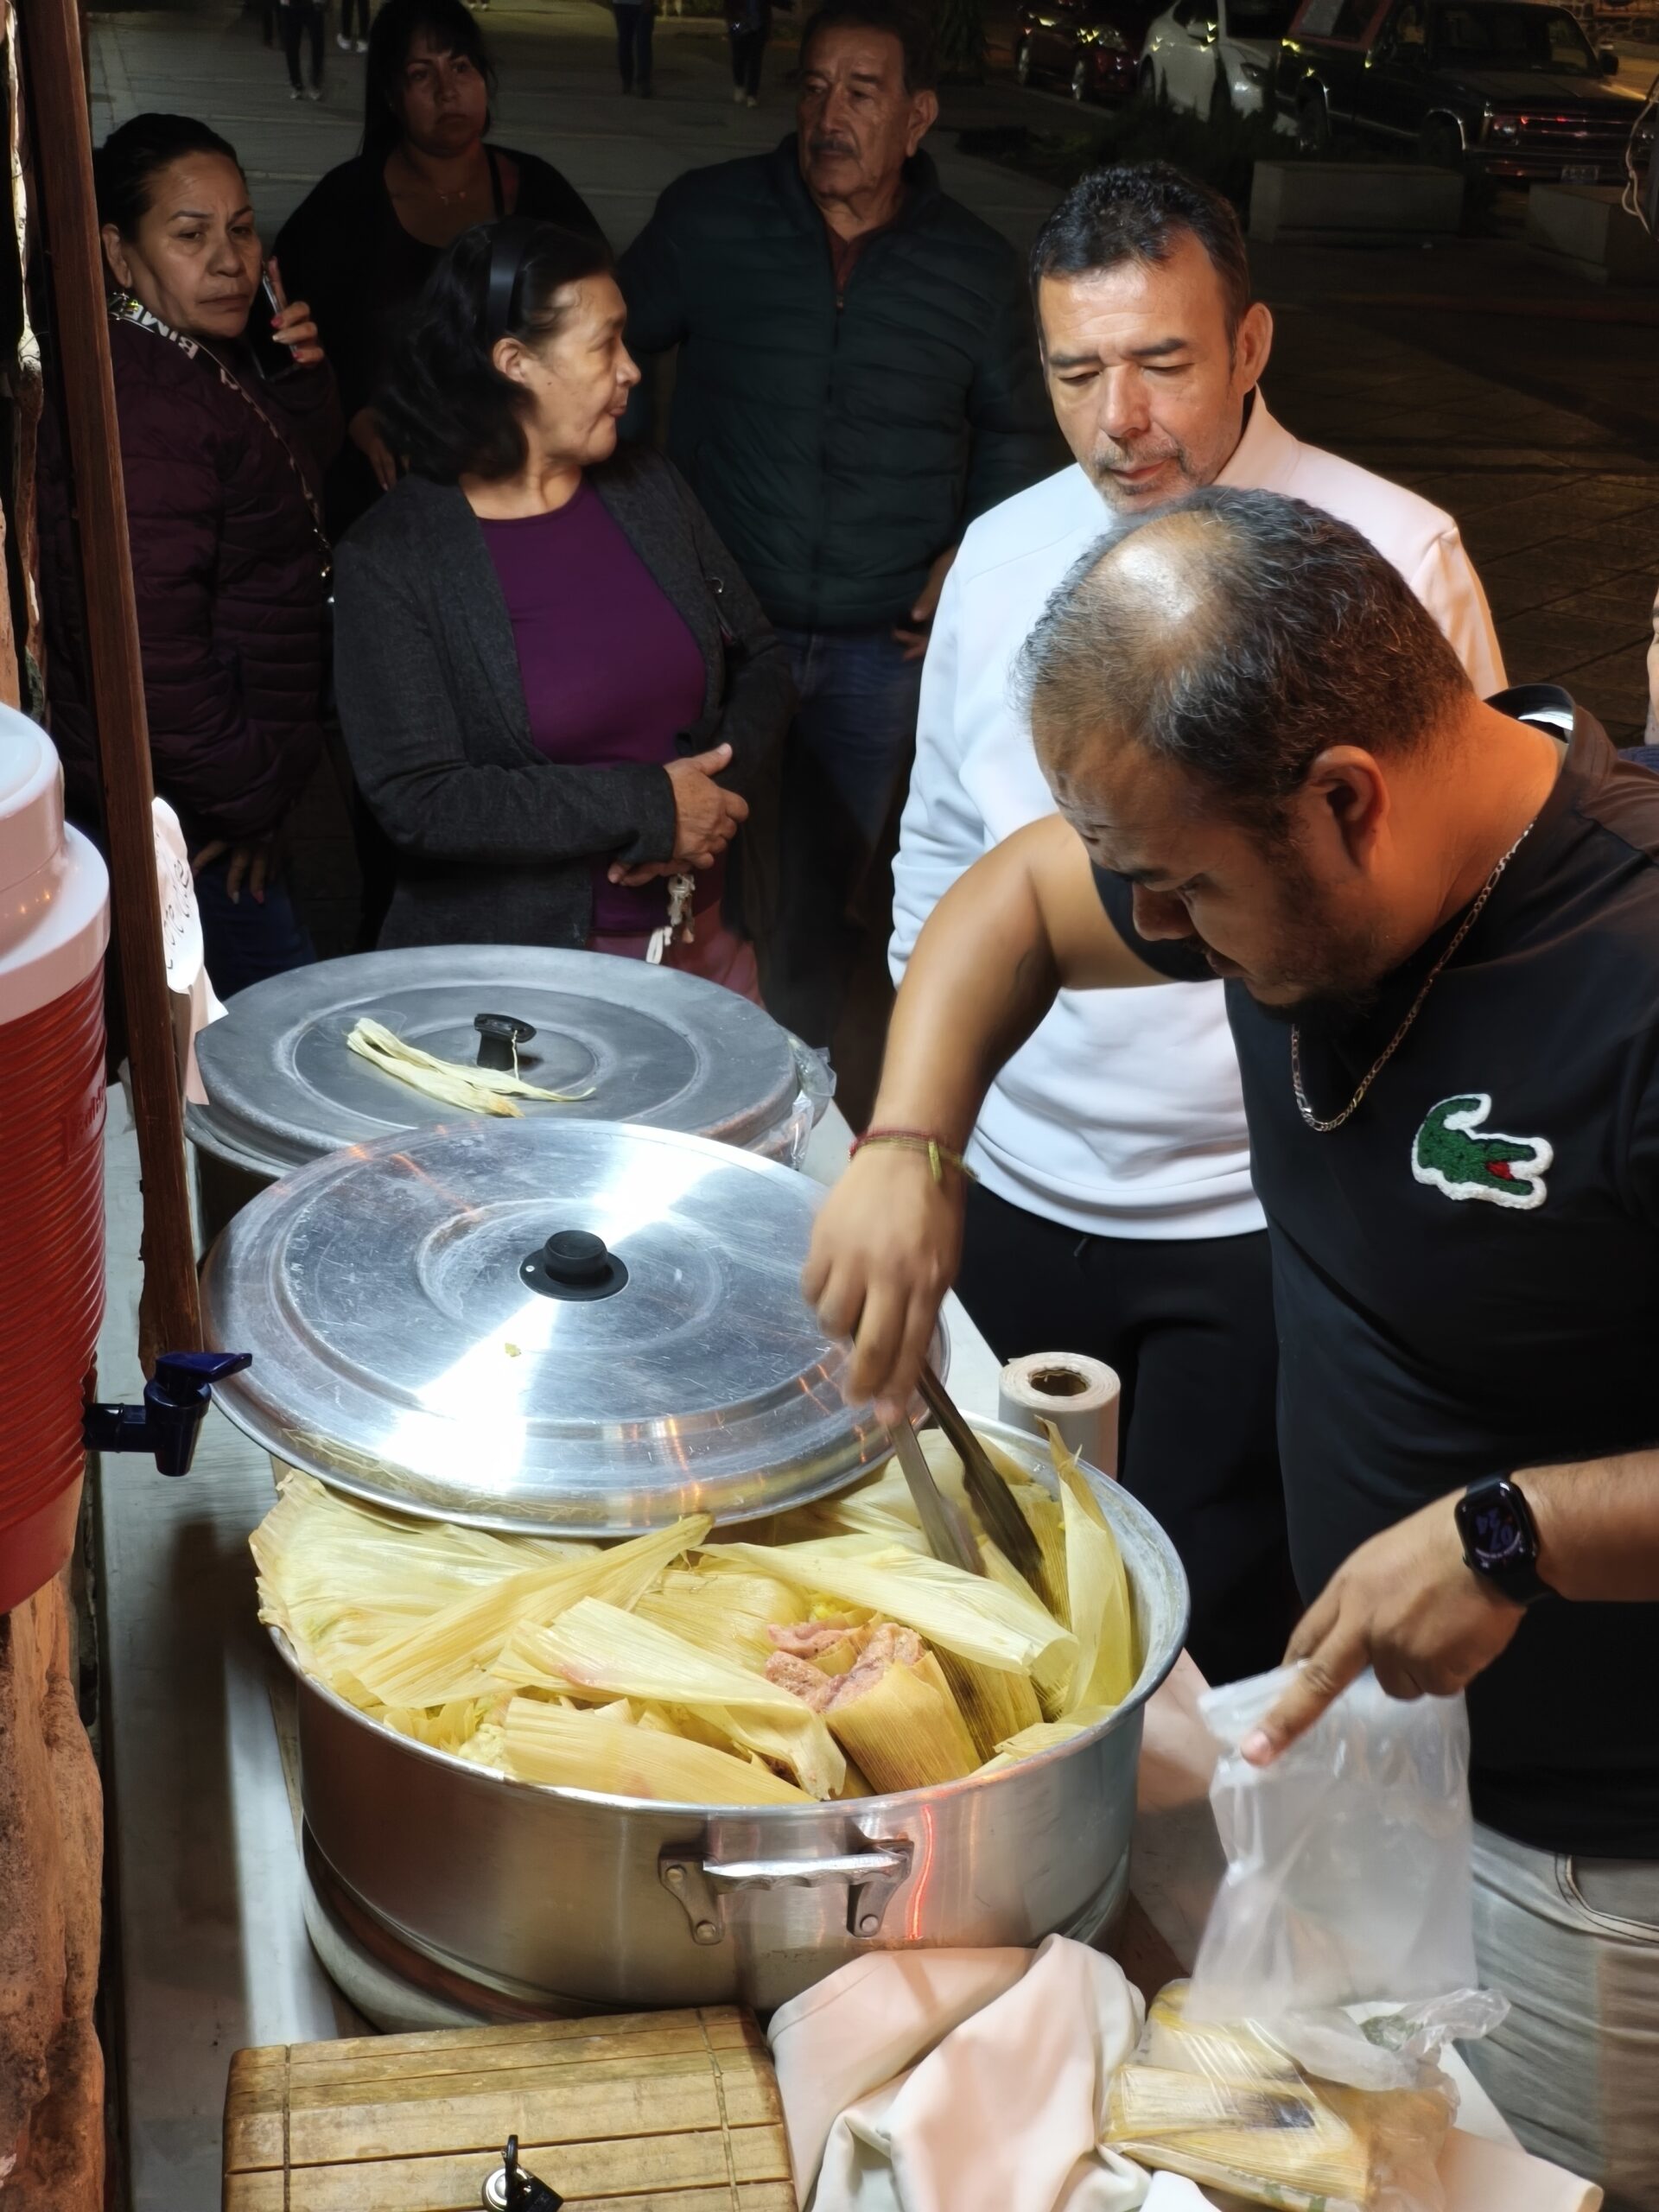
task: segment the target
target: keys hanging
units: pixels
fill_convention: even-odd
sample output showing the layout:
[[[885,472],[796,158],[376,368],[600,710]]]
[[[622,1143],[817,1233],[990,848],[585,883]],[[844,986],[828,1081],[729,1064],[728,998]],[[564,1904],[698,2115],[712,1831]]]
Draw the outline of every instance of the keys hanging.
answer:
[[[694,875],[687,872],[677,873],[669,880],[669,907],[666,923],[652,932],[648,941],[645,958],[648,964],[659,964],[677,935],[684,943],[695,943],[695,925],[690,906],[696,887]]]

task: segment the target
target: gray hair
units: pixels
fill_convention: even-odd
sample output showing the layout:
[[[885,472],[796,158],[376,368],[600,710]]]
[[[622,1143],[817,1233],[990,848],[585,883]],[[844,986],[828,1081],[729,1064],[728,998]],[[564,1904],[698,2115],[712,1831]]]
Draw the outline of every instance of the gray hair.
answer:
[[[1015,682],[1046,765],[1065,773],[1099,741],[1132,741],[1211,788],[1229,810],[1272,831],[1319,751],[1338,742],[1397,759],[1429,743],[1471,690],[1458,656],[1398,571],[1359,531],[1306,504],[1265,492],[1208,487],[1157,511],[1122,520],[1079,560],[1052,596],[1020,654]]]

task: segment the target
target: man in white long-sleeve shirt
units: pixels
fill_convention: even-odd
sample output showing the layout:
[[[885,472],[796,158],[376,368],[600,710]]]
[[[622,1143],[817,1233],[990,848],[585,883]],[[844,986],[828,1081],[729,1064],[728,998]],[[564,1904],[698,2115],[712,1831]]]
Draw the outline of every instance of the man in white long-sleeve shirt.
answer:
[[[1039,1350],[1079,1350],[1109,1360],[1123,1382],[1120,1472],[1170,1529],[1193,1586],[1192,1651],[1215,1681],[1276,1664],[1294,1617],[1274,1428],[1275,1352],[1266,1235],[1250,1182],[1248,1135],[1221,984],[1194,982],[1122,993],[1061,994],[1052,1013],[1004,1067],[987,1098],[968,1157],[979,1179],[969,1196],[959,1293],[1000,1358]],[[1049,219],[1033,248],[1033,270],[1048,391],[1077,464],[987,512],[967,531],[938,607],[924,673],[916,761],[897,861],[892,967],[900,979],[922,925],[944,892],[993,844],[1054,809],[1027,731],[1009,701],[1011,664],[1052,592],[1116,514],[1138,512],[1210,483],[1282,493],[1325,509],[1364,533],[1413,586],[1485,697],[1506,681],[1484,595],[1451,518],[1412,493],[1297,440],[1270,416],[1258,388],[1273,338],[1268,309],[1251,302],[1245,247],[1230,207],[1165,164],[1098,171],[1076,187]]]

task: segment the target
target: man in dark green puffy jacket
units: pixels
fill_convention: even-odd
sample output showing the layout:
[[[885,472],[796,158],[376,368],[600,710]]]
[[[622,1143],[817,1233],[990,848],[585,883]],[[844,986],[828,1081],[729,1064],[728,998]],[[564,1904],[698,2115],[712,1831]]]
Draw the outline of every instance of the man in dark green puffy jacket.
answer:
[[[773,1009],[817,1043],[830,1043],[857,940],[844,915],[861,887],[866,908],[884,904],[867,879],[908,766],[926,631],[957,543],[968,523],[1052,467],[1052,433],[1021,261],[1002,236],[944,194],[920,143],[939,111],[925,31],[890,0],[825,0],[803,30],[798,131],[772,153],[693,172],[671,184],[620,267],[632,351],[648,356],[679,348],[668,444],[790,650],[802,704],[786,771],[783,908],[767,987]]]

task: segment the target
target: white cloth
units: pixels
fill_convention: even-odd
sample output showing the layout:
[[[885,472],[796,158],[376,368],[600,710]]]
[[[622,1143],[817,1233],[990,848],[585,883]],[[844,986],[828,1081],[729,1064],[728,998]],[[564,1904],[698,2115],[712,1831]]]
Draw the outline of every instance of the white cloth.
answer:
[[[987,1187],[1014,1204],[1082,1231],[1135,1238],[1184,1238],[1260,1229],[1237,1071],[1218,982],[1058,995],[1055,1007],[1001,1071],[986,1100],[968,1155]],[[944,589],[924,670],[915,763],[894,870],[893,976],[900,981],[921,928],[944,891],[993,845],[1054,809],[1027,733],[1008,701],[1013,661],[1055,586],[1108,526],[1109,514],[1090,478],[1076,465],[984,514],[968,531]],[[1503,668],[1484,596],[1452,519],[1413,493],[1294,438],[1271,417],[1258,391],[1243,439],[1218,480],[1224,486],[1273,490],[1322,507],[1363,531],[1402,572],[1454,646],[1483,697],[1504,688]]]
[[[227,1011],[218,999],[206,969],[204,942],[186,841],[177,815],[164,800],[152,800],[152,823],[158,879],[164,959],[168,988],[174,1001],[175,1040],[181,1058],[184,1097],[195,1104],[208,1103],[197,1065],[194,1039],[202,1029]]]
[[[1058,1936],[1038,1949],[874,1953],[842,1968],[778,2011],[769,2031],[802,2212],[1134,2212],[1147,2195],[1147,2177],[1136,2166],[1096,2147],[1109,2080],[1136,2044],[1143,2022],[1142,2001],[1112,1960]]]
[[[873,1953],[839,1970],[778,2011],[768,2030],[801,2212],[1205,2212],[1237,2202],[1168,2174],[1152,2175],[1097,2145],[1112,2075],[1133,2053],[1144,2023],[1142,2000],[1113,1961],[1067,1939],[1052,1936],[1039,1948]],[[1519,2149],[1454,2054],[1442,2056],[1460,2087],[1465,2109],[1439,2164],[1447,2212],[1599,2212],[1600,2190]],[[1467,2131],[1489,2125],[1494,2139]]]

